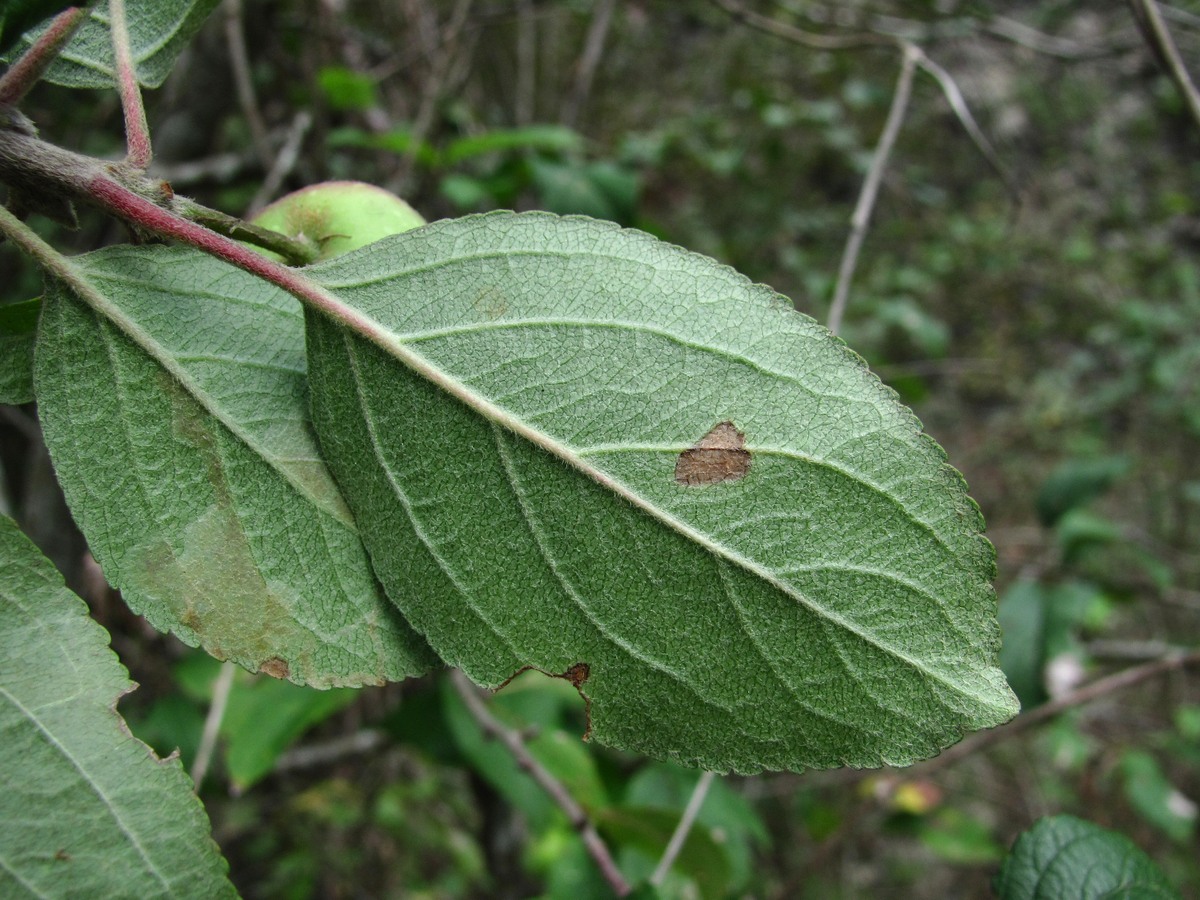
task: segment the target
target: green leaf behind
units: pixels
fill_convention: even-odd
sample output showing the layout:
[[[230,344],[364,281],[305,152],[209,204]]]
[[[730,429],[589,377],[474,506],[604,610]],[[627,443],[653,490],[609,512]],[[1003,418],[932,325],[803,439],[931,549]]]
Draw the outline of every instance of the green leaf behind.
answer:
[[[37,298],[20,302],[0,304],[0,403],[16,405],[29,402],[34,399],[32,374],[36,327],[41,301]]]
[[[216,898],[235,896],[203,810],[177,759],[158,760],[145,745],[131,736],[114,708],[118,698],[134,686],[108,646],[108,634],[88,618],[85,604],[67,590],[57,572],[8,518],[0,518],[0,770],[4,786],[0,793],[0,896],[176,897]]]
[[[103,318],[59,284],[48,286],[35,363],[40,415],[59,481],[98,562],[134,610],[190,644],[249,668],[319,687],[380,683],[427,671],[435,659],[378,589],[352,519],[320,459],[306,416],[302,320],[295,300],[253,277],[192,250],[123,247],[106,250],[74,261],[110,315]]]
[[[136,73],[141,86],[155,88],[163,83],[180,54],[220,0],[126,0],[126,12]],[[95,7],[60,55],[51,65],[44,77],[51,82],[71,88],[109,88],[115,85],[115,65],[106,3]],[[19,50],[31,45],[45,28],[39,28],[23,36]]]
[[[1103,898],[1137,898],[1141,900],[1173,900],[1180,896],[1150,858],[1124,836],[1069,815],[1044,818],[1018,838],[996,881],[996,890],[1001,900],[1099,900]]]
[[[501,213],[436,223],[307,270],[339,303],[356,309],[376,336],[373,344],[316,313],[307,316],[314,418],[325,454],[360,522],[377,573],[395,601],[441,656],[482,684],[496,686],[525,666],[575,677],[590,700],[592,737],[615,746],[718,770],[905,764],[933,754],[971,730],[1006,721],[1018,707],[999,670],[993,552],[961,479],[913,417],[843,344],[776,294],[703,257],[591,219]],[[745,477],[700,486],[676,480],[681,457],[723,422],[744,433],[746,457],[721,457]]]

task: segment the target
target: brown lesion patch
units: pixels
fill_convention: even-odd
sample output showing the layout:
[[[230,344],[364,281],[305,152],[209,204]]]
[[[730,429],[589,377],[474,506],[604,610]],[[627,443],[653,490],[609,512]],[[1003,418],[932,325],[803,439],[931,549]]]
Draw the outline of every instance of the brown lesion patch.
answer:
[[[692,447],[682,452],[677,459],[674,476],[677,483],[689,486],[702,486],[737,480],[745,476],[751,466],[751,453],[745,449],[745,436],[731,421],[724,421],[717,424]]]
[[[496,692],[503,689],[524,673],[534,671],[548,677],[566,680],[577,690],[580,696],[584,700],[586,727],[581,740],[589,741],[592,729],[591,718],[591,698],[584,692],[583,688],[590,675],[590,665],[585,662],[576,662],[561,673],[548,672],[537,667],[529,665],[523,666],[496,688]]]
[[[260,672],[282,680],[287,679],[290,673],[290,668],[288,663],[284,660],[278,657],[271,657],[260,663]]]

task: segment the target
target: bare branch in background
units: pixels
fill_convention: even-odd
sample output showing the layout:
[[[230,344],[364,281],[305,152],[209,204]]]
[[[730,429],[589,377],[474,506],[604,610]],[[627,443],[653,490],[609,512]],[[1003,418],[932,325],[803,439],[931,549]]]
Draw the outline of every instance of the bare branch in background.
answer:
[[[290,129],[273,163],[269,165],[268,171],[247,212],[247,218],[252,217],[276,195],[286,178],[296,166],[305,136],[313,124],[313,116],[306,110],[302,110],[295,115]]]
[[[908,107],[914,75],[920,52],[914,45],[906,44],[900,73],[887,118],[851,220],[851,233],[844,250],[827,324],[830,331],[837,335],[840,328],[848,298],[849,288],[886,166]]]
[[[615,0],[598,0],[585,40],[584,49],[576,65],[574,85],[562,110],[561,121],[568,126],[574,127],[577,122],[583,106],[590,93],[595,74],[600,62],[615,6]]]
[[[464,26],[470,14],[473,0],[458,0],[437,45],[437,50],[432,55],[432,70],[425,83],[417,113],[413,119],[410,148],[401,161],[395,174],[386,187],[394,193],[403,196],[407,194],[415,163],[417,152],[432,127],[439,100],[442,96],[450,79],[452,68],[460,54],[456,46]],[[426,34],[427,47],[434,38]]]
[[[933,77],[938,83],[952,110],[980,152],[1004,182],[1015,199],[1020,200],[1020,190],[1016,181],[1007,169],[977,123],[957,84],[947,71],[918,49],[918,66]]]
[[[517,9],[516,60],[517,66],[515,91],[514,120],[517,125],[525,125],[533,121],[536,104],[536,63],[537,23],[532,0],[517,0]]]
[[[1189,74],[1156,3],[1152,0],[1129,0],[1130,7],[1142,33],[1164,69],[1174,82],[1182,95],[1193,121],[1200,127],[1200,95]]]
[[[202,732],[191,774],[196,790],[199,791],[211,763],[220,729],[223,720],[237,667],[232,663],[224,662],[213,685],[213,694]]]
[[[478,690],[460,670],[454,669],[449,674],[452,684],[487,737],[503,744],[518,764],[559,807],[566,815],[570,824],[579,834],[587,850],[614,893],[622,897],[630,893],[630,887],[617,866],[609,850],[585,811],[562,783],[557,780],[529,751],[519,733],[503,724],[490,713]]]
[[[999,727],[977,733],[944,751],[938,756],[918,766],[922,773],[951,764],[1055,717],[1066,711],[1131,687],[1163,674],[1200,666],[1200,650],[1186,653],[1172,653],[1154,661],[1107,676],[1045,703]]]
[[[710,787],[715,778],[715,773],[706,770],[701,775],[696,784],[683,813],[654,872],[648,882],[655,887],[661,886],[682,849],[702,807]]]
[[[804,30],[748,9],[736,0],[710,0],[737,20],[757,29],[813,49],[826,50],[839,50],[873,46],[894,46],[898,43],[895,37],[868,32],[848,35],[828,35]]]
[[[264,170],[270,170],[273,156],[267,130],[254,88],[244,35],[244,23],[242,0],[225,0],[224,13],[224,29],[231,70],[241,111],[247,123],[255,151]]]

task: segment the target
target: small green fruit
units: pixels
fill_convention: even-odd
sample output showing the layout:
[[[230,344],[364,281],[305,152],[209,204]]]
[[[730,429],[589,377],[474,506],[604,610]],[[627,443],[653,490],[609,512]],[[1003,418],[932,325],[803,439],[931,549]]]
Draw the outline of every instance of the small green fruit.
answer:
[[[304,188],[286,196],[268,206],[251,223],[312,244],[318,251],[317,260],[324,260],[344,254],[390,235],[400,233],[426,224],[425,219],[405,201],[382,189],[369,184],[351,181],[331,181]]]

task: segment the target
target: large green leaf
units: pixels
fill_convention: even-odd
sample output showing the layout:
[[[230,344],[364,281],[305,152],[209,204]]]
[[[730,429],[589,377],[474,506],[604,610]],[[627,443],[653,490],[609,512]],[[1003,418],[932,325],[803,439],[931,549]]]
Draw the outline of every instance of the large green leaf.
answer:
[[[108,635],[88,618],[86,605],[66,589],[59,574],[8,518],[0,518],[0,823],[0,895],[7,897],[228,897],[234,895],[203,810],[178,759],[160,760],[129,733],[115,709],[116,700],[134,687],[108,646]]]
[[[1180,896],[1148,856],[1122,835],[1069,815],[1061,815],[1041,820],[1017,840],[996,881],[996,891],[1001,900],[1096,900],[1122,898],[1142,900],[1175,900]]]
[[[258,280],[193,250],[124,247],[81,257],[74,262],[103,317],[58,283],[47,288],[34,367],[39,410],[57,474],[74,514],[107,576],[136,611],[189,643],[254,670],[321,687],[383,682],[426,671],[434,658],[379,590],[349,512],[322,463],[308,423],[301,314],[295,300]]]
[[[220,0],[126,0],[126,11],[135,70],[140,84],[146,87],[158,87],[163,83],[180,54]],[[106,2],[97,4],[44,76],[48,81],[73,88],[109,88],[115,85],[115,64]],[[29,46],[45,27],[30,32],[22,38],[18,50]]]
[[[705,258],[592,219],[500,213],[432,224],[306,271],[328,291],[327,303],[354,309],[371,342],[316,312],[307,317],[314,420],[326,456],[358,518],[377,573],[393,598],[441,656],[483,685],[496,686],[524,666],[569,675],[590,699],[591,735],[607,744],[719,770],[907,764],[1016,713],[1016,702],[996,665],[999,637],[993,588],[994,555],[962,480],[913,417],[840,341],[773,292]]]

